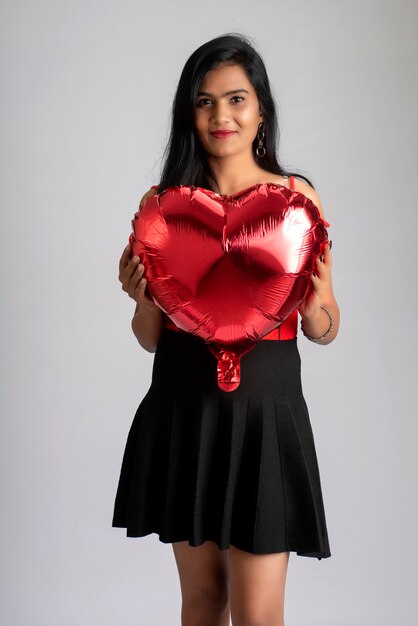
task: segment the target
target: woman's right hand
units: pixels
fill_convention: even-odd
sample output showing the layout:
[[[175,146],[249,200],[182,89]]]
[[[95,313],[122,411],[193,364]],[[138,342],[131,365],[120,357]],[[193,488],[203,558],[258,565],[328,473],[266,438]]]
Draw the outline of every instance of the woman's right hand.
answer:
[[[132,256],[132,247],[130,243],[125,248],[119,262],[119,280],[122,285],[122,290],[126,292],[141,308],[144,307],[151,310],[160,309],[145,293],[147,281],[143,275],[144,271],[144,267],[139,256]]]

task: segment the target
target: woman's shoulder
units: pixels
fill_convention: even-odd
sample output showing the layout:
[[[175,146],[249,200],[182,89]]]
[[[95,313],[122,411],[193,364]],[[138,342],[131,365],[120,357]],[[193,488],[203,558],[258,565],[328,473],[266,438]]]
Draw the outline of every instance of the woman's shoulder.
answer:
[[[321,216],[324,220],[324,213],[322,205],[319,197],[317,192],[306,182],[300,179],[296,176],[292,176],[293,180],[294,181],[290,181],[290,176],[281,176],[276,174],[272,174],[269,178],[269,182],[281,185],[294,190],[301,193],[305,196],[309,198],[317,207]],[[290,183],[293,182],[293,185]]]
[[[301,193],[312,201],[318,209],[321,217],[325,220],[322,204],[317,192],[307,182],[303,181],[295,176],[294,179],[294,190]]]
[[[141,208],[144,204],[147,198],[152,196],[158,193],[158,186],[152,186],[142,197],[139,203],[139,208]]]

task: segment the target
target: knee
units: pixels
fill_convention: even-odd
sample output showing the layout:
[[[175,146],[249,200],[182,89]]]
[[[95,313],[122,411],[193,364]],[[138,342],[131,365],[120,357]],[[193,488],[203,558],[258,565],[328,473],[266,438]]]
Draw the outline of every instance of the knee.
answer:
[[[233,626],[285,626],[284,622],[282,621],[277,621],[277,619],[273,621],[257,620],[250,620],[238,621],[240,622],[233,621]]]
[[[208,612],[217,614],[221,614],[227,610],[229,606],[229,598],[227,589],[215,587],[207,587],[199,585],[192,586],[194,587],[189,587],[185,593],[183,593],[183,603],[187,604],[188,606]]]
[[[248,615],[238,618],[233,616],[232,620],[233,626],[285,626],[284,621],[281,617],[277,616]]]

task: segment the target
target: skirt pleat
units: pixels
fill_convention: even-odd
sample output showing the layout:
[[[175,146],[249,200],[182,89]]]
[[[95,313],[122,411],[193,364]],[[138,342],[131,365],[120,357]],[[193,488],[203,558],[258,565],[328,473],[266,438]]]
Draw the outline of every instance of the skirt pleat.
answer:
[[[296,340],[262,340],[241,359],[241,384],[233,393],[219,390],[216,379],[216,360],[202,340],[190,334],[165,328],[155,351],[151,386],[137,409],[126,442],[115,501],[112,526],[126,528],[127,537],[140,537],[156,532],[163,543],[186,541],[192,546],[198,546],[208,540],[214,541],[222,551],[231,545],[255,554],[289,551],[319,559],[331,556],[328,539],[319,470],[308,410],[303,396],[300,375],[300,359]]]

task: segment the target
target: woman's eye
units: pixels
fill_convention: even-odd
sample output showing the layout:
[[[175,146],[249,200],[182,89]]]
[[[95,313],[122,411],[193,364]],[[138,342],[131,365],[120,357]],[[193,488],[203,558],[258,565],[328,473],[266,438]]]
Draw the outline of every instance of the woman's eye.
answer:
[[[246,99],[241,96],[236,95],[238,96],[232,96],[231,100],[236,102],[236,103],[239,103],[244,100]],[[209,102],[211,102],[211,100],[205,98],[198,101],[197,104],[198,107],[204,106],[204,103]],[[239,99],[239,101],[237,102],[236,101],[236,99]]]

